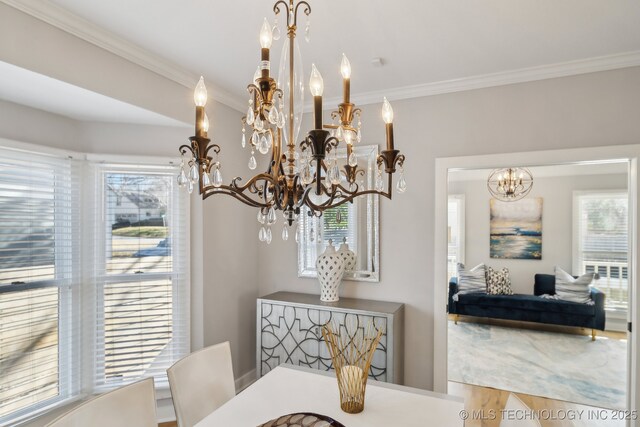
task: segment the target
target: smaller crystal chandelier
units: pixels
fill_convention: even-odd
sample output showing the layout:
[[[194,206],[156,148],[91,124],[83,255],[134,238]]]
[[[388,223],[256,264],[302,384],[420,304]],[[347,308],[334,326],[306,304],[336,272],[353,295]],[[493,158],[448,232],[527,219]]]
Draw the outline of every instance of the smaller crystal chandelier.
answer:
[[[523,199],[531,190],[533,186],[533,177],[530,171],[525,168],[504,168],[502,169],[496,169],[491,172],[488,178],[487,185],[489,191],[495,199],[507,202],[511,202]]]

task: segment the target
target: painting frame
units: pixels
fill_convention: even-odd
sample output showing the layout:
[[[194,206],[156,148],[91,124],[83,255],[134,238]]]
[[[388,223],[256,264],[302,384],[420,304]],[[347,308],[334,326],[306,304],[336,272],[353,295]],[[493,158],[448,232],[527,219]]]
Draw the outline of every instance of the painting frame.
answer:
[[[495,199],[490,199],[490,258],[497,259],[542,260],[542,237],[543,197],[531,197],[512,202],[506,202]]]

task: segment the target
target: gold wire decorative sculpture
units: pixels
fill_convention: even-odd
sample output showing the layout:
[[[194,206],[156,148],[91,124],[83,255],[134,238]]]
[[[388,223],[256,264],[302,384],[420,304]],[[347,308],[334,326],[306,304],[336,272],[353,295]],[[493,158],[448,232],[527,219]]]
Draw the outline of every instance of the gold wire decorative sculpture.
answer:
[[[366,327],[360,327],[350,328],[345,325],[341,326],[329,323],[325,324],[322,328],[322,334],[330,354],[336,374],[340,396],[341,410],[353,414],[362,412],[364,408],[365,391],[370,367],[374,353],[383,334],[382,328],[376,328],[372,320]]]

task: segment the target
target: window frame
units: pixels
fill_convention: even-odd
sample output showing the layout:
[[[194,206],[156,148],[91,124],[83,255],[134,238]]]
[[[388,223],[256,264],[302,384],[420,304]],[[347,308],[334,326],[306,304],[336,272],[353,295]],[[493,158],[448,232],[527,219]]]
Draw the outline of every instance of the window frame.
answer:
[[[52,287],[58,287],[59,293],[67,293],[65,299],[59,296],[58,303],[59,346],[58,351],[59,382],[60,394],[6,415],[1,421],[16,425],[31,422],[46,414],[72,405],[79,401],[107,390],[107,387],[96,387],[95,352],[94,342],[97,323],[95,304],[96,293],[94,287],[92,270],[89,266],[94,259],[87,254],[93,254],[96,245],[92,238],[91,225],[95,211],[95,174],[90,172],[92,164],[116,163],[133,171],[137,168],[177,168],[181,159],[165,157],[108,155],[82,153],[12,140],[0,138],[0,148],[4,148],[38,155],[72,159],[78,163],[80,178],[74,191],[78,191],[80,203],[69,211],[79,219],[79,235],[76,243],[80,252],[74,261],[72,282],[80,284],[76,286],[60,286],[60,279],[44,280],[12,286],[11,292]],[[185,195],[182,217],[177,221],[184,221],[182,245],[184,252],[180,257],[182,261],[181,273],[184,286],[179,314],[183,318],[184,335],[180,337],[188,354],[191,347],[192,320],[191,303],[190,250],[191,238],[190,219],[191,200]],[[171,397],[168,383],[156,384],[156,401]],[[175,265],[170,273],[158,273],[165,276],[174,276],[176,272]],[[176,287],[172,286],[172,296],[176,298]],[[10,290],[0,289],[1,294]],[[76,337],[70,339],[72,332]],[[149,273],[149,278],[156,273]]]
[[[629,208],[630,197],[628,189],[604,189],[602,190],[579,190],[573,191],[572,212],[572,266],[573,274],[581,274],[581,258],[582,234],[580,228],[580,198],[585,196],[608,195],[623,195],[627,200],[627,232],[630,233],[631,220]],[[630,278],[628,278],[627,293],[627,309],[617,309],[606,306],[606,299],[605,302],[605,308],[607,315],[617,319],[626,319],[629,308],[631,303],[629,286]],[[631,253],[631,238],[627,245],[627,271],[630,271]]]

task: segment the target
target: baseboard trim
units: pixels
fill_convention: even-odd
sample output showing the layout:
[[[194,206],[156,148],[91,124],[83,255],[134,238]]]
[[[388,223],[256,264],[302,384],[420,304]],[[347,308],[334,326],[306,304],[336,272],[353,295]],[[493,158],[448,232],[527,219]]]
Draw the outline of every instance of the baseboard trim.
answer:
[[[258,372],[254,369],[236,379],[235,382],[236,394],[239,393],[256,381],[257,379],[256,373]]]

